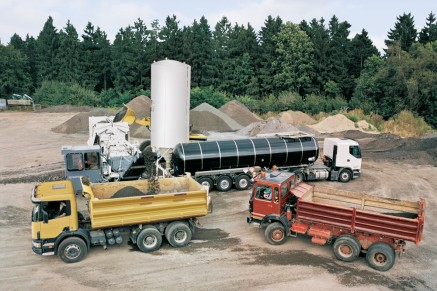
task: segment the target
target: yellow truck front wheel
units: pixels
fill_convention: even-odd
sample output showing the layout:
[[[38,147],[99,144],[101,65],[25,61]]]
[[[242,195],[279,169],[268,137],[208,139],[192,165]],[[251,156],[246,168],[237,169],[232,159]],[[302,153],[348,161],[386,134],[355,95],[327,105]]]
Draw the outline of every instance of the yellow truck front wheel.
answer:
[[[87,250],[88,252],[87,246],[84,241],[80,238],[76,237],[68,237],[61,242],[58,249],[58,254],[59,256],[64,262],[69,263],[73,263],[81,261],[87,254]]]

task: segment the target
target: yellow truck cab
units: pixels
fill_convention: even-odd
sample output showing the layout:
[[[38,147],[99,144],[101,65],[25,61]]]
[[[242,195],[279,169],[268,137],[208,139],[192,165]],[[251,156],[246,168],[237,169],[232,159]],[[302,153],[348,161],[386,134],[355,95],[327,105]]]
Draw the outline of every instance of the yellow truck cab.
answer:
[[[63,181],[49,182],[43,183],[34,187],[32,193],[31,199],[34,204],[32,215],[32,248],[35,253],[45,255],[54,255],[59,247],[59,242],[68,236],[76,235],[84,240],[85,244],[89,246],[89,242],[88,237],[85,231],[79,229],[79,222],[75,194],[72,182],[68,180]],[[72,253],[75,250],[71,249]]]

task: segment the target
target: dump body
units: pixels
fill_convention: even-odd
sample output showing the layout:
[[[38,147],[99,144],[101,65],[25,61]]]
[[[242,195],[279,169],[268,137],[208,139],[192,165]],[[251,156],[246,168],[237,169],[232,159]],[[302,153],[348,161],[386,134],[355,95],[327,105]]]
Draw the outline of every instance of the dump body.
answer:
[[[142,180],[108,183],[96,183],[89,186],[83,184],[83,193],[89,197],[89,209],[91,221],[91,225],[93,229],[123,226],[138,224],[147,224],[162,221],[180,220],[195,217],[205,216],[207,214],[208,198],[207,190],[190,177],[180,177],[176,178],[159,179],[159,192],[156,194],[149,194],[155,186],[151,186],[149,180]]]
[[[416,202],[372,196],[365,193],[360,193],[326,188],[315,186],[299,197],[295,210],[294,226],[291,228],[301,233],[305,233],[311,229],[323,228],[314,224],[324,225],[323,229],[328,230],[319,238],[326,239],[346,233],[365,233],[400,240],[411,241],[418,245],[422,238],[424,223],[424,211],[425,203],[423,198]]]

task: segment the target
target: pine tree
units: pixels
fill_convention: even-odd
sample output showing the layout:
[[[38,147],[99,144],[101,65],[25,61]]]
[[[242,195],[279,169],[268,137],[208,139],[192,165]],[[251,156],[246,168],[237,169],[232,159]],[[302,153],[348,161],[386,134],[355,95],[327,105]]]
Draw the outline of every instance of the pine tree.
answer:
[[[419,34],[419,41],[420,43],[425,44],[437,40],[437,23],[435,15],[431,12],[426,19],[426,25],[421,31]]]
[[[53,20],[50,15],[45,23],[43,29],[38,36],[36,44],[36,57],[37,79],[37,86],[41,85],[42,81],[47,80],[56,80],[59,74],[59,70],[56,62],[56,58],[59,48],[59,35],[56,29],[53,24]]]
[[[414,42],[416,42],[417,35],[417,31],[414,24],[414,18],[411,13],[405,14],[397,17],[397,21],[395,25],[394,29],[390,29],[387,36],[389,38],[384,42],[388,47],[394,44],[394,42],[400,42],[400,48],[405,51],[408,51]]]
[[[330,40],[329,31],[325,25],[325,21],[322,17],[320,20],[313,19],[309,24],[305,21],[302,21],[300,24],[301,29],[307,33],[311,40],[313,44],[314,50],[314,66],[315,72],[313,76],[312,83],[312,92],[316,94],[320,94],[324,93],[324,88],[326,83],[331,79],[329,67],[330,61],[329,55],[330,49]]]
[[[259,67],[258,72],[258,76],[260,91],[260,97],[264,97],[275,92],[273,77],[277,74],[276,68],[272,65],[276,60],[278,56],[276,49],[276,44],[274,39],[281,29],[283,23],[280,17],[273,18],[269,15],[259,33],[260,48],[260,52],[258,64]]]
[[[76,83],[80,81],[80,77],[81,73],[80,68],[80,62],[79,58],[81,54],[79,43],[78,34],[76,30],[69,20],[68,21],[65,28],[59,32],[59,47],[58,51],[56,55],[56,66],[58,67],[59,73],[57,80],[62,82],[71,83]]]

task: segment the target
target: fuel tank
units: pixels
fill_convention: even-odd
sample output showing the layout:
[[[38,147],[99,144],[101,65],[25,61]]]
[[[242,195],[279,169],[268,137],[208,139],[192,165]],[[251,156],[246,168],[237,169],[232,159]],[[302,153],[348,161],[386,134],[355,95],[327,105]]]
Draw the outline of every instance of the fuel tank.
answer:
[[[181,175],[187,172],[193,174],[198,171],[203,171],[227,169],[257,166],[269,168],[273,166],[284,167],[312,164],[318,158],[319,152],[319,148],[317,142],[313,136],[305,136],[303,137],[280,137],[258,138],[227,140],[205,141],[177,144],[172,154],[172,167],[176,175]]]

